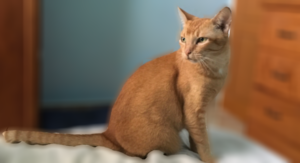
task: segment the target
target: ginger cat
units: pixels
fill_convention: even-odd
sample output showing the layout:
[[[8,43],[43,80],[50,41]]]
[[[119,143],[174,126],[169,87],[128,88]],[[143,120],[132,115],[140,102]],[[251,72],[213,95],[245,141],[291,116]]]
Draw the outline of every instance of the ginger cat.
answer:
[[[198,18],[190,14],[179,8],[179,13],[184,27],[181,33],[180,44],[180,50],[155,59],[143,65],[127,80],[113,106],[107,130],[103,133],[86,135],[77,135],[53,133],[49,133],[34,131],[26,131],[10,130],[3,133],[4,137],[7,142],[17,142],[24,141],[33,144],[59,144],[71,146],[81,145],[102,146],[124,153],[131,156],[145,157],[151,150],[160,150],[167,154],[173,154],[179,151],[181,147],[181,141],[178,133],[184,128],[188,129],[190,136],[191,150],[197,152],[203,161],[209,163],[213,162],[208,141],[205,120],[206,105],[213,100],[222,87],[226,76],[229,59],[229,43],[228,32],[230,28],[231,20],[231,12],[229,8],[225,7],[213,19],[205,18]]]

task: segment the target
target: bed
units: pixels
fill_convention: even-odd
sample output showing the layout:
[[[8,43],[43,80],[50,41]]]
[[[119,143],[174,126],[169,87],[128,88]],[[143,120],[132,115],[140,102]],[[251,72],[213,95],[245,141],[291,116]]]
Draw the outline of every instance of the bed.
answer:
[[[186,130],[184,130],[180,133],[183,143],[181,151],[174,155],[168,156],[163,155],[163,153],[159,151],[151,151],[146,159],[142,159],[134,157],[130,157],[118,152],[102,147],[92,147],[84,145],[73,147],[58,145],[48,145],[44,146],[38,145],[29,145],[25,143],[13,144],[5,143],[3,137],[0,137],[0,163],[95,163],[93,162],[102,163],[199,163],[199,156],[188,149],[188,134]],[[222,129],[210,125],[209,130],[213,154],[218,158],[218,163],[287,163],[288,161],[266,148],[253,141],[250,140],[238,134],[232,133]],[[61,132],[78,134],[87,133],[92,133],[104,131],[106,127],[105,125],[98,125],[94,126],[76,127],[63,130]]]

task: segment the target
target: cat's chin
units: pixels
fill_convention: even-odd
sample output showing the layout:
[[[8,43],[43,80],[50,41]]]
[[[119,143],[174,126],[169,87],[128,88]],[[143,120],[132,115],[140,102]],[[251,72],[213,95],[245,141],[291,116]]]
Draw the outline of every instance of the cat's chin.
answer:
[[[187,58],[187,60],[193,63],[198,63],[200,62],[196,60],[191,58]]]

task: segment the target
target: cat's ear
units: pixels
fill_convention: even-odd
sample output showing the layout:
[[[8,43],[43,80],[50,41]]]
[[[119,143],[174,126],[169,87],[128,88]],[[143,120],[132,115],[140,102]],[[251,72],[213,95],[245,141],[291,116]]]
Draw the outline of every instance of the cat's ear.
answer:
[[[230,8],[226,7],[225,7],[211,20],[213,20],[213,24],[216,25],[217,28],[221,30],[225,33],[229,33],[228,32],[230,28],[232,17],[231,11]]]
[[[182,9],[178,7],[178,10],[181,21],[183,26],[184,26],[187,21],[190,20],[194,19],[196,17],[188,13]]]

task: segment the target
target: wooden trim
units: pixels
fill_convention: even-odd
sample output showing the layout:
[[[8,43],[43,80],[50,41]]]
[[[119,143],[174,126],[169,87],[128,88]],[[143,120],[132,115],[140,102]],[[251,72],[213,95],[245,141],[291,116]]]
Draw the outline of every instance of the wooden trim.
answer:
[[[262,0],[262,3],[276,5],[288,5],[293,6],[300,5],[300,1],[298,0]]]
[[[38,46],[39,34],[38,36],[39,31],[38,28],[39,24],[38,18],[39,20],[38,13],[38,4],[39,6],[38,0],[23,0],[23,52],[24,52],[23,56],[25,56],[23,59],[23,118],[23,122],[22,126],[26,128],[37,128],[38,94],[38,54],[39,50]]]
[[[268,4],[264,3],[263,6],[267,11],[280,12],[296,13],[299,14],[300,10],[300,6],[299,4],[295,5],[291,4]]]

